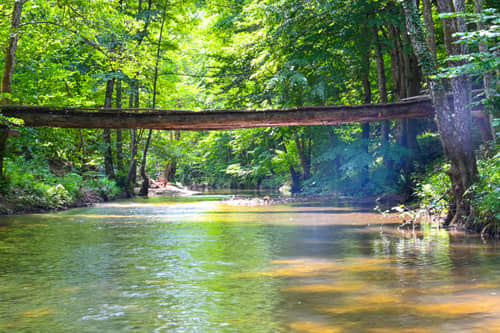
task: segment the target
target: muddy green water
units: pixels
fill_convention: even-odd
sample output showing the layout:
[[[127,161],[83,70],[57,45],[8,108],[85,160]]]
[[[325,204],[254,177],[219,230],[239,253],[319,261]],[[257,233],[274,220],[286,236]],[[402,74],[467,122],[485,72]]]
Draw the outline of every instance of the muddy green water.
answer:
[[[149,332],[487,332],[500,332],[500,245],[494,242],[484,242],[479,238],[428,228],[418,232],[400,232],[388,223],[392,221],[360,208],[337,208],[323,204],[311,204],[253,207],[230,207],[205,197],[170,203],[168,198],[115,203],[53,214],[30,215],[0,218],[0,332],[109,332],[126,331]]]

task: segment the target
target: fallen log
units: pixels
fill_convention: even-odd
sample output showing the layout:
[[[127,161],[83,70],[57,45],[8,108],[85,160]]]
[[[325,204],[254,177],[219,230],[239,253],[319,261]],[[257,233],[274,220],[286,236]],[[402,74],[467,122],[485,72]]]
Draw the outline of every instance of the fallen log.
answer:
[[[343,106],[326,106],[302,107],[286,109],[242,110],[213,110],[197,111],[171,110],[131,109],[91,109],[56,107],[4,105],[0,107],[0,112],[5,116],[23,119],[25,126],[36,127],[89,128],[134,128],[176,130],[217,130],[262,127],[296,126],[313,125],[336,125],[348,123],[369,122],[409,118],[424,118],[432,116],[434,112],[430,98],[426,95],[412,100],[395,103]]]

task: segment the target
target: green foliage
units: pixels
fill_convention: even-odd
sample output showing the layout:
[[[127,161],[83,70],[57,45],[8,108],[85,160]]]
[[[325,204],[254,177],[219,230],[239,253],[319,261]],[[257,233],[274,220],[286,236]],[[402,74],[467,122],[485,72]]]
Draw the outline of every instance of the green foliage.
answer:
[[[82,175],[73,171],[62,175],[58,176],[51,171],[46,160],[39,157],[43,156],[38,153],[28,160],[23,156],[13,156],[6,160],[6,169],[8,171],[3,180],[2,189],[3,194],[8,198],[14,198],[19,202],[27,209],[57,209],[69,207],[79,203],[84,195],[89,192],[94,192],[98,193],[99,197],[105,200],[111,199],[115,197],[119,194],[119,190],[115,183],[95,173],[85,173]]]
[[[479,161],[478,165],[480,172],[480,178],[478,182],[472,186],[469,190],[472,194],[472,202],[475,208],[474,223],[481,228],[483,232],[495,235],[500,235],[500,153],[497,153],[493,158],[486,158]]]
[[[474,220],[474,224],[481,232],[481,230],[488,234],[495,235],[500,234],[500,152],[493,157],[485,157],[478,160],[479,174],[479,180],[469,188],[467,192],[472,204],[474,214],[470,217]],[[428,209],[434,214],[440,216],[444,216],[447,212],[448,204],[451,199],[449,190],[450,186],[450,181],[446,171],[449,167],[448,163],[441,162],[435,165],[433,169],[429,170],[421,180],[419,181],[416,192],[422,206]]]
[[[450,165],[441,161],[436,164],[424,174],[423,178],[418,181],[417,184],[416,194],[419,199],[421,205],[428,208],[434,214],[438,216],[442,216],[447,213],[448,206],[450,198],[450,194],[449,190],[450,186],[450,180],[446,172]]]

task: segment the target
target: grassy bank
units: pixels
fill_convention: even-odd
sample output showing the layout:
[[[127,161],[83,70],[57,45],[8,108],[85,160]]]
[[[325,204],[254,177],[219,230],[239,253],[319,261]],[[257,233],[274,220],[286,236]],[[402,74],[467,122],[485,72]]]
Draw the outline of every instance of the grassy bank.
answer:
[[[53,161],[27,160],[21,156],[14,160],[7,161],[16,165],[8,165],[8,171],[1,183],[0,198],[0,214],[9,214],[35,212],[52,211],[87,205],[94,203],[111,200],[117,197],[120,191],[115,182],[104,177],[96,171],[73,168],[69,165],[59,164]]]

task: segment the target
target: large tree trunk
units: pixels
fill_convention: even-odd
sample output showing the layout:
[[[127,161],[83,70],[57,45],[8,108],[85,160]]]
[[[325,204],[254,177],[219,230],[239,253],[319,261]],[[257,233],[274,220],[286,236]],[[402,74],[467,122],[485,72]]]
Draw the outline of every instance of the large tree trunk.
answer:
[[[17,47],[19,35],[18,34],[18,30],[20,26],[20,20],[23,6],[26,1],[24,0],[22,1],[15,1],[11,19],[11,26],[8,45],[6,49],[4,67],[1,85],[0,93],[5,93],[10,94],[12,91],[12,79],[14,71],[15,65]],[[7,104],[11,98],[2,98],[2,103]]]
[[[463,217],[468,218],[471,213],[470,209],[470,205],[467,199],[463,197],[465,192],[475,181],[477,177],[477,169],[475,157],[473,150],[471,136],[471,113],[470,106],[472,89],[469,78],[463,75],[451,78],[451,88],[453,97],[454,121],[451,125],[453,125],[453,145],[450,145],[448,152],[449,157],[452,161],[452,165],[448,171],[452,184],[456,184],[454,189],[455,201],[455,210],[453,215],[450,214],[448,221],[451,224],[464,221]],[[442,19],[446,51],[449,56],[464,54],[468,53],[467,45],[461,44],[455,44],[455,39],[454,34],[458,32],[467,32],[465,18],[459,16],[458,18]],[[452,12],[461,12],[465,13],[465,4],[464,0],[454,0],[453,3],[449,0],[437,0],[438,9],[441,13]],[[453,63],[451,65],[461,65],[464,63]]]
[[[108,178],[113,179],[115,178],[114,170],[113,165],[113,161],[111,141],[111,129],[104,129],[103,132],[104,151],[105,173]],[[105,98],[105,103],[104,108],[112,108],[112,99],[114,83],[114,79],[112,79],[107,81],[106,85]]]
[[[117,128],[116,133],[116,151],[117,165],[117,169],[120,174],[123,174],[124,171],[123,156],[122,130]],[[122,83],[121,79],[117,79],[116,86],[116,107],[117,109],[121,109],[122,105]]]
[[[468,217],[472,214],[470,204],[465,195],[466,190],[477,180],[477,167],[470,136],[471,118],[470,111],[463,103],[464,99],[457,94],[470,95],[464,79],[457,78],[453,84],[454,108],[449,103],[443,83],[440,79],[429,79],[429,85],[435,108],[442,146],[446,156],[451,161],[451,166],[448,172],[451,182],[451,192],[454,198],[450,208],[450,217],[447,222],[471,227]],[[424,75],[428,78],[438,73],[437,65],[426,43],[425,35],[420,22],[420,17],[417,9],[412,1],[404,1],[403,5],[405,10],[406,22],[414,50],[417,56]],[[460,31],[456,28],[456,22],[452,19],[444,19],[443,25],[448,55],[457,54],[456,47],[450,39],[452,33]],[[437,0],[441,12],[450,11],[451,7],[445,8],[451,4],[446,0]]]

